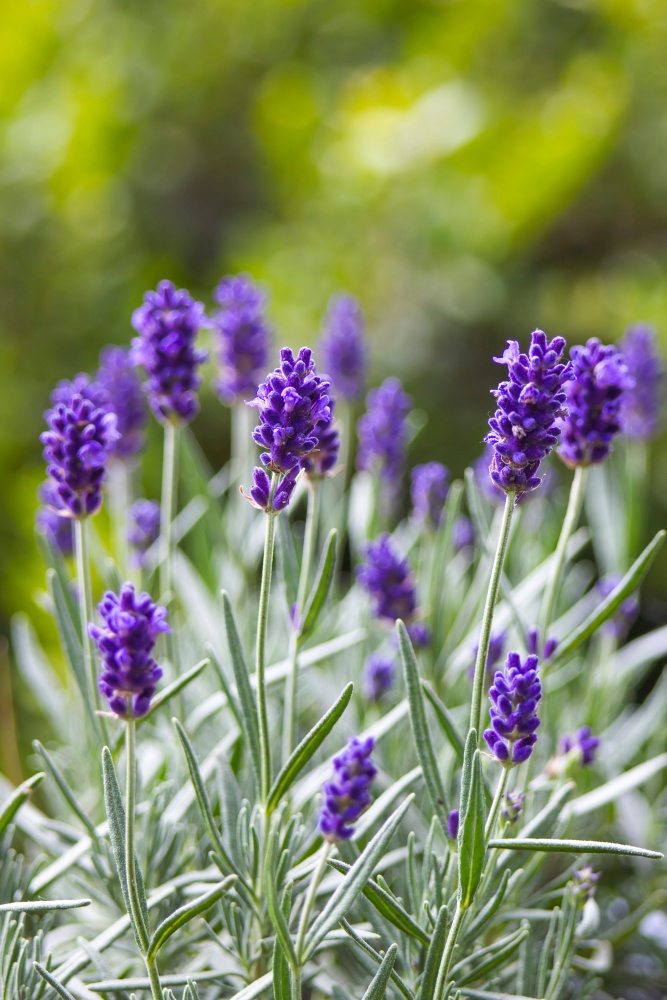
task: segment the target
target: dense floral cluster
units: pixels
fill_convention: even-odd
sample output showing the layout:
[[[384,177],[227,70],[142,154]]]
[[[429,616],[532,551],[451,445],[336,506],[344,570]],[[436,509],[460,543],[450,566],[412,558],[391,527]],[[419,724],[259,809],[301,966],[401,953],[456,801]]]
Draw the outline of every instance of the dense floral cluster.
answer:
[[[414,512],[417,518],[430,528],[434,529],[440,526],[449,489],[449,473],[446,467],[439,462],[434,461],[414,467],[412,471],[411,484],[411,496]]]
[[[371,803],[370,788],[377,771],[371,759],[374,743],[373,737],[369,737],[363,740],[352,739],[342,753],[333,759],[334,778],[323,785],[324,800],[320,814],[319,827],[324,839],[332,843],[336,843],[349,839],[354,832],[353,825],[359,817]]]
[[[377,702],[392,688],[395,682],[396,666],[395,661],[387,656],[375,653],[366,660],[362,674],[362,688],[364,695],[368,701]]]
[[[264,469],[256,467],[253,472],[253,485],[249,491],[251,503],[256,507],[266,512],[273,511],[278,513],[286,508],[290,501],[301,470],[300,466],[295,466],[278,481],[273,497],[271,497],[271,480],[267,473]]]
[[[357,577],[362,586],[367,590],[373,603],[373,613],[379,618],[395,622],[398,618],[405,622],[413,642],[417,645],[421,645],[428,641],[428,633],[424,626],[414,621],[417,610],[416,589],[409,562],[398,555],[393,548],[389,535],[383,534],[374,542],[367,544],[365,552],[366,561],[357,568]]]
[[[398,378],[387,378],[379,388],[369,391],[367,399],[367,411],[359,420],[357,425],[359,441],[357,464],[360,469],[379,472],[387,489],[392,493],[396,491],[404,471],[408,434],[407,416],[411,407],[411,399],[403,390]]]
[[[197,349],[195,345],[196,336],[205,319],[203,305],[193,300],[187,291],[176,289],[171,281],[161,281],[155,291],[148,291],[144,297],[144,304],[133,313],[132,323],[139,336],[132,341],[131,359],[133,364],[142,367],[147,375],[146,390],[151,408],[157,419],[164,423],[189,423],[199,411],[197,392],[201,382],[198,369],[207,356],[205,352]]]
[[[170,630],[166,620],[167,612],[165,608],[155,604],[148,593],[136,594],[132,584],[125,583],[118,594],[108,591],[97,607],[105,625],[89,624],[89,634],[98,646],[103,665],[99,681],[100,690],[108,700],[111,711],[121,718],[137,718],[146,715],[162,672],[152,655],[158,635]]]
[[[634,382],[633,386],[627,386],[624,395],[621,415],[624,433],[634,439],[647,440],[654,436],[660,428],[664,387],[664,365],[653,328],[644,324],[637,324],[626,331],[619,345],[630,375]]]
[[[613,439],[621,431],[621,410],[624,392],[635,384],[622,355],[613,345],[604,346],[597,338],[590,338],[585,346],[572,347],[571,353],[573,376],[565,387],[567,412],[560,415],[558,424],[562,434],[558,453],[568,467],[585,466],[603,462],[612,450]]]
[[[212,318],[219,372],[215,387],[222,401],[229,406],[253,398],[256,394],[258,385],[266,369],[269,357],[270,331],[264,312],[265,295],[246,274],[222,278],[214,292],[214,299],[221,308]]]
[[[518,652],[509,652],[504,671],[496,671],[489,693],[492,704],[490,708],[491,728],[484,731],[484,737],[493,754],[503,765],[513,766],[521,763],[529,758],[536,741],[536,731],[540,723],[537,714],[537,705],[541,697],[541,685],[537,675],[538,657],[530,654],[523,663]]]
[[[329,373],[334,391],[340,398],[350,401],[357,401],[363,394],[365,386],[367,360],[363,332],[363,317],[358,301],[351,295],[338,295],[333,297],[330,303],[319,348],[325,370]]]

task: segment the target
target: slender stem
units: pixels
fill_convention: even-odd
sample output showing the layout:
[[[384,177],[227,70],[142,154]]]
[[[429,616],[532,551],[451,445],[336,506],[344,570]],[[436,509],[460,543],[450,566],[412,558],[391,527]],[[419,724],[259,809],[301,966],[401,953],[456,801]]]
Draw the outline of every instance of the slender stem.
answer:
[[[502,767],[502,772],[496,788],[493,801],[487,819],[485,827],[485,838],[487,842],[492,838],[497,820],[502,800],[505,793],[509,777],[510,768]]]
[[[302,996],[301,987],[301,972],[290,969],[290,1000],[301,1000]]]
[[[306,603],[310,570],[317,532],[317,525],[319,509],[319,491],[317,479],[308,482],[308,502],[296,605],[296,618],[290,639],[289,657],[290,667],[286,680],[283,737],[283,759],[287,760],[292,750],[296,731],[297,707],[297,663],[300,635],[300,619]]]
[[[97,703],[91,639],[88,633],[88,624],[92,619],[92,589],[91,585],[87,519],[75,519],[74,524],[75,552],[77,576],[78,600],[80,612],[81,634],[85,670],[93,711]]]
[[[268,512],[267,518],[258,615],[256,650],[256,667],[259,725],[259,731],[261,751],[261,794],[263,803],[267,800],[271,779],[271,758],[268,723],[265,671],[266,663],[266,643],[273,558],[275,542],[275,529],[276,513]],[[274,472],[272,476],[269,506],[271,510],[278,483],[279,474]]]
[[[130,916],[141,945],[144,956],[149,948],[149,933],[145,923],[138,892],[135,849],[136,772],[136,723],[134,719],[128,719],[126,723],[126,790],[125,861],[126,877],[130,907]]]
[[[513,491],[507,493],[501,526],[484,608],[481,632],[475,668],[470,720],[470,727],[476,730],[479,738],[481,719],[482,694],[495,607],[497,600],[501,576],[509,541],[512,515],[515,507],[516,496]]]
[[[177,449],[178,429],[176,425],[168,422],[164,427],[164,445],[162,479],[160,549],[160,589],[162,597],[166,599],[171,589],[171,550],[172,522],[174,514],[177,473]]]
[[[453,920],[449,930],[440,964],[434,996],[434,1000],[441,1000],[446,986],[448,976],[452,958],[458,935],[464,918],[465,912],[457,902]]]
[[[295,948],[298,963],[301,967],[303,960],[303,947],[310,917],[315,903],[317,891],[326,868],[332,844],[325,840],[317,864],[313,872],[300,917]]]
[[[151,989],[151,992],[153,1000],[163,1000],[164,995],[161,985],[156,959],[154,958],[146,958],[145,962]]]
[[[108,471],[109,495],[109,503],[112,525],[113,555],[122,577],[127,578],[129,573],[128,560],[127,515],[131,501],[131,476],[127,464],[123,460],[116,458],[110,462]]]
[[[583,498],[584,476],[584,467],[578,466],[575,470],[569,496],[568,505],[555,552],[551,566],[551,571],[544,594],[540,617],[542,628],[542,642],[546,641],[548,628],[551,623],[561,576],[565,561],[568,542],[575,529],[579,519]]]

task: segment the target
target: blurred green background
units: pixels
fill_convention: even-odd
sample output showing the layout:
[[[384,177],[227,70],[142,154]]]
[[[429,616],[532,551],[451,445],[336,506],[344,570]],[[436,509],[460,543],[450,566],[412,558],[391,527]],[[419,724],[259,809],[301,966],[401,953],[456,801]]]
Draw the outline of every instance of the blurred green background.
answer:
[[[14,609],[26,608],[44,576],[31,540],[36,488],[42,477],[39,436],[50,390],[57,379],[95,368],[101,345],[129,341],[131,311],[159,278],[169,277],[206,302],[221,274],[244,269],[268,285],[276,339],[296,346],[314,341],[328,297],[339,288],[358,294],[367,315],[375,382],[389,372],[399,374],[430,421],[413,446],[412,460],[439,457],[457,474],[478,454],[498,370],[490,360],[510,336],[524,340],[535,325],[576,342],[593,335],[615,341],[631,321],[646,320],[667,332],[667,6],[663,0],[309,0],[12,0],[3,6],[3,56],[0,66],[0,380],[1,633]],[[225,460],[229,417],[209,390],[194,429],[215,464]],[[655,455],[651,521],[666,521],[667,452],[662,441]],[[0,643],[0,705],[11,702],[7,642]],[[8,715],[0,718],[5,756],[12,742]],[[658,597],[665,570],[650,581]]]

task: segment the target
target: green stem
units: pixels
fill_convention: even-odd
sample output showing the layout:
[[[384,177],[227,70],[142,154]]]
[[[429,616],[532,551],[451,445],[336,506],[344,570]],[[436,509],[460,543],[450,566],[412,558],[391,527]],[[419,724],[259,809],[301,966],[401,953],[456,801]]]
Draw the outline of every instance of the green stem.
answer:
[[[293,747],[297,724],[297,694],[298,652],[300,643],[299,620],[306,603],[310,570],[316,537],[319,508],[319,492],[317,480],[311,480],[308,484],[308,502],[296,606],[296,621],[291,635],[289,652],[290,668],[286,679],[283,739],[283,759],[287,760]]]
[[[560,579],[565,562],[568,542],[575,529],[579,519],[583,498],[584,476],[584,467],[578,466],[575,470],[570,492],[567,509],[551,566],[551,571],[544,594],[540,617],[542,629],[542,642],[546,641],[548,629],[552,621]]]
[[[256,648],[256,668],[260,742],[261,752],[261,791],[262,801],[266,803],[271,781],[271,757],[269,736],[265,674],[266,662],[266,644],[273,560],[275,541],[275,529],[276,513],[270,512],[278,484],[279,474],[274,472],[272,476],[269,504],[270,511],[267,516],[258,616]]]
[[[97,704],[97,690],[95,681],[94,664],[91,640],[88,631],[88,625],[92,620],[92,589],[91,585],[87,519],[75,519],[74,524],[75,556],[77,575],[78,601],[80,612],[81,636],[84,659],[84,666],[89,692],[91,711],[93,715],[93,721],[98,729],[98,733],[101,737],[106,738],[106,730],[103,719],[94,714]]]
[[[311,879],[300,917],[295,949],[297,961],[301,967],[303,960],[303,948],[309,921],[316,899],[317,890],[327,866],[327,862],[331,849],[331,844],[325,841]]]
[[[141,945],[144,956],[149,949],[149,932],[146,926],[141,906],[138,889],[136,869],[135,838],[136,782],[136,720],[129,718],[126,723],[126,793],[125,858],[126,879],[130,904],[130,916]]]
[[[502,767],[502,771],[494,796],[485,827],[485,840],[488,842],[493,836],[502,800],[505,793],[509,777],[510,768]]]
[[[457,903],[453,920],[449,930],[440,964],[434,996],[434,1000],[441,1000],[447,983],[452,958],[458,935],[460,931],[466,911],[461,908],[458,902]]]
[[[302,1000],[301,981],[301,971],[296,972],[290,969],[290,1000]]]
[[[174,423],[166,423],[164,427],[164,443],[162,481],[161,505],[160,556],[160,591],[163,600],[168,599],[171,588],[172,521],[174,514],[177,472],[177,450],[178,428]]]
[[[108,472],[109,494],[109,503],[112,525],[113,555],[122,577],[127,579],[129,572],[127,529],[127,514],[131,502],[130,471],[125,462],[119,459],[114,459],[110,462]]]
[[[483,615],[481,632],[475,668],[470,719],[470,727],[476,730],[479,738],[481,719],[482,696],[495,606],[497,601],[501,577],[509,541],[511,522],[516,500],[515,492],[507,492],[502,522],[495,555],[492,567]]]
[[[156,959],[154,958],[146,958],[145,962],[151,989],[151,992],[153,1000],[163,1000],[164,995],[161,985]]]

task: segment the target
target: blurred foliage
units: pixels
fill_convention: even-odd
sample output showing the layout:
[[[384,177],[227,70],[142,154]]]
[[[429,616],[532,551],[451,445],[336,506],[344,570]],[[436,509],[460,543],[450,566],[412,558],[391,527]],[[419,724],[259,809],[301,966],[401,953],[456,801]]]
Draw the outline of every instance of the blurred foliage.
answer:
[[[270,287],[270,314],[282,342],[313,342],[329,295],[341,287],[358,294],[368,317],[376,380],[389,371],[400,374],[431,420],[413,447],[413,459],[440,457],[458,474],[479,451],[491,386],[498,380],[491,359],[509,335],[525,338],[536,324],[576,341],[592,335],[615,340],[630,321],[647,320],[667,332],[667,144],[666,5],[660,0],[450,0],[252,0],[142,0],[24,0],[3,6],[3,57],[0,66],[0,433],[3,616],[27,603],[41,576],[31,539],[35,489],[41,477],[38,437],[50,388],[56,380],[93,367],[104,342],[126,343],[131,335],[129,317],[145,289],[168,276],[207,302],[220,274],[245,268]],[[228,418],[209,391],[194,429],[215,464],[227,456]],[[667,452],[656,463],[654,520],[664,520]]]

